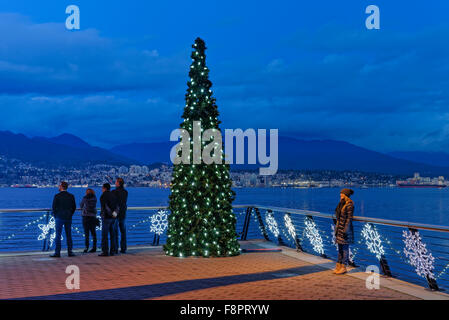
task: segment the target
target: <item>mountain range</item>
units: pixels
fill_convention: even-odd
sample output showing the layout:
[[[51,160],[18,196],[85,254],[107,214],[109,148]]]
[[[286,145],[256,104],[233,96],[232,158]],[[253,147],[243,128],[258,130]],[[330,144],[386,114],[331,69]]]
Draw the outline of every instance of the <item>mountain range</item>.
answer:
[[[391,156],[397,158],[426,164],[434,166],[447,167],[449,166],[449,154],[444,152],[432,152],[412,151],[407,152],[391,152],[387,154]]]
[[[279,169],[308,170],[355,170],[369,172],[376,172],[396,174],[412,174],[419,171],[422,175],[449,175],[449,154],[440,153],[408,152],[385,154],[366,149],[343,141],[327,140],[302,140],[285,137],[279,137]],[[169,153],[175,142],[164,142],[162,143],[137,143],[121,145],[110,149],[111,152],[137,160],[144,163],[161,162],[169,162]],[[232,169],[255,169],[261,165],[232,165]]]
[[[416,152],[394,152],[387,154],[381,153],[357,146],[346,142],[333,140],[303,140],[286,137],[279,137],[279,169],[308,170],[333,170],[342,171],[347,170],[409,175],[415,172],[419,172],[423,175],[449,175],[449,154],[444,153]],[[137,143],[119,145],[108,150],[103,148],[93,146],[76,136],[69,134],[63,134],[53,138],[39,137],[30,138],[22,134],[17,134],[7,131],[0,131],[0,155],[42,166],[82,166],[88,164],[109,164],[120,165],[161,163],[170,163],[169,155],[171,149],[175,142]],[[254,169],[260,167],[253,165],[233,165],[232,169]]]
[[[20,160],[25,162],[44,167],[61,166],[82,166],[88,164],[112,164],[116,165],[129,164],[135,161],[101,148],[91,146],[87,143],[73,135],[65,134],[52,138],[48,138],[38,137],[30,138],[22,134],[17,134],[7,131],[0,131],[0,155]]]

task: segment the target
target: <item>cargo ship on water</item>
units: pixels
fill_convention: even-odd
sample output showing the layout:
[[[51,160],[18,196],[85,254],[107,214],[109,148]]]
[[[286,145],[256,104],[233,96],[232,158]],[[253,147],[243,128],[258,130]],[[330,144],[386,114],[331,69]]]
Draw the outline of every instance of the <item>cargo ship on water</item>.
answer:
[[[420,177],[419,173],[415,173],[413,178],[410,178],[404,181],[396,181],[397,186],[403,188],[443,188],[447,187],[447,185],[443,176],[439,176],[438,178]]]
[[[15,184],[10,186],[12,187],[10,188],[37,188],[37,186],[36,185],[26,184]]]

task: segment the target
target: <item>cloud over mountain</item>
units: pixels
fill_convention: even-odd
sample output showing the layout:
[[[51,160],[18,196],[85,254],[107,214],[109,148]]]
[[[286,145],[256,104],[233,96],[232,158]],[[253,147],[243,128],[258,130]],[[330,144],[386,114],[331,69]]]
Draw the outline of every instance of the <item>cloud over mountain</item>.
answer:
[[[449,147],[449,84],[447,78],[449,59],[448,28],[435,12],[445,12],[434,4],[424,8],[410,4],[407,8],[409,17],[415,13],[432,12],[432,20],[423,18],[416,26],[401,28],[406,21],[385,15],[381,31],[369,32],[362,27],[363,10],[338,4],[291,4],[291,10],[272,5],[260,6],[257,16],[252,14],[252,5],[239,3],[242,12],[235,12],[233,2],[194,10],[187,4],[174,8],[168,4],[139,4],[138,8],[121,8],[120,27],[112,25],[108,15],[119,10],[114,6],[102,8],[104,1],[100,0],[82,12],[96,8],[103,14],[85,23],[81,31],[68,32],[60,20],[42,17],[49,8],[44,5],[31,14],[0,13],[0,106],[1,110],[0,129],[41,136],[54,136],[64,132],[70,132],[104,147],[124,143],[168,140],[169,133],[179,125],[188,72],[190,44],[197,35],[204,35],[208,46],[207,61],[223,128],[277,128],[282,135],[333,139],[348,141],[370,149],[386,151],[405,150],[425,150],[440,151]],[[402,12],[402,6],[385,2],[383,12]],[[191,24],[189,13],[210,17],[199,24]]]

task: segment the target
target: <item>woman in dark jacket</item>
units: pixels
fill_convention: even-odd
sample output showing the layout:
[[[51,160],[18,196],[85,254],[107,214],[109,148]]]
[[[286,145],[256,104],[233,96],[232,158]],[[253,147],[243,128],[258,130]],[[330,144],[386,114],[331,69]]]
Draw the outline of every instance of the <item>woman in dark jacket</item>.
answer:
[[[340,191],[340,202],[337,207],[335,211],[336,215],[336,223],[335,232],[336,242],[338,246],[338,259],[336,267],[334,271],[335,274],[343,274],[347,272],[346,266],[348,265],[349,261],[349,244],[352,244],[354,240],[354,232],[352,222],[354,210],[354,206],[353,201],[349,198],[354,192],[353,190],[345,188]]]
[[[80,206],[82,211],[82,221],[84,230],[85,238],[85,248],[84,252],[87,253],[89,248],[89,233],[92,234],[93,242],[93,248],[88,252],[96,252],[97,242],[96,232],[97,216],[97,199],[94,190],[90,189],[86,189],[86,194],[83,198]]]

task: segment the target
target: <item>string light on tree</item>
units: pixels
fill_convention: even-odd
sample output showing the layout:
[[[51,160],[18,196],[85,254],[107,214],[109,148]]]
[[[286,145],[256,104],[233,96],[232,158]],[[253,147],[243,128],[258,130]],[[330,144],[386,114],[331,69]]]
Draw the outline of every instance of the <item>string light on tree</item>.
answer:
[[[164,233],[168,226],[168,215],[166,210],[159,210],[158,212],[154,214],[151,218],[151,223],[150,232],[153,232],[160,236]]]
[[[225,158],[221,148],[221,155],[222,163],[218,164],[192,163],[192,159],[196,159],[194,152],[195,146],[190,138],[191,147],[187,159],[191,162],[187,164],[174,164],[169,205],[170,214],[168,218],[167,242],[164,246],[164,250],[167,255],[179,257],[197,256],[204,257],[231,256],[240,254],[240,249],[235,228],[236,219],[231,206],[236,194],[231,190],[232,184],[229,172],[229,165],[224,163]],[[212,97],[211,82],[209,78],[209,70],[206,66],[205,44],[202,39],[197,38],[193,46],[193,51],[191,55],[192,63],[190,67],[188,86],[185,98],[185,105],[180,128],[187,131],[194,138],[193,131],[194,122],[201,122],[202,131],[211,129],[220,131],[218,117],[219,113],[215,98]],[[203,143],[198,143],[200,154],[208,147]],[[210,151],[214,153],[221,147],[214,143],[214,149]],[[182,154],[182,148],[179,148],[178,156]],[[180,147],[184,146],[181,141]]]
[[[278,225],[272,213],[267,213],[265,217],[266,223],[269,230],[277,239],[279,235],[279,230]]]
[[[434,258],[432,254],[427,250],[426,245],[422,241],[421,237],[418,231],[413,232],[409,230],[407,231],[404,230],[403,233],[405,247],[404,248],[404,253],[409,260],[410,264],[415,267],[416,273],[420,276],[426,278],[435,279],[434,272],[433,274],[434,266]]]
[[[384,249],[380,235],[372,224],[366,223],[363,228],[361,233],[365,241],[365,243],[369,251],[376,256],[376,258],[380,260],[385,253]]]
[[[308,217],[306,217],[305,222],[305,226],[306,226],[304,230],[305,234],[313,248],[314,251],[321,255],[325,254],[324,253],[324,248],[323,241],[315,222],[314,222],[312,218]]]

